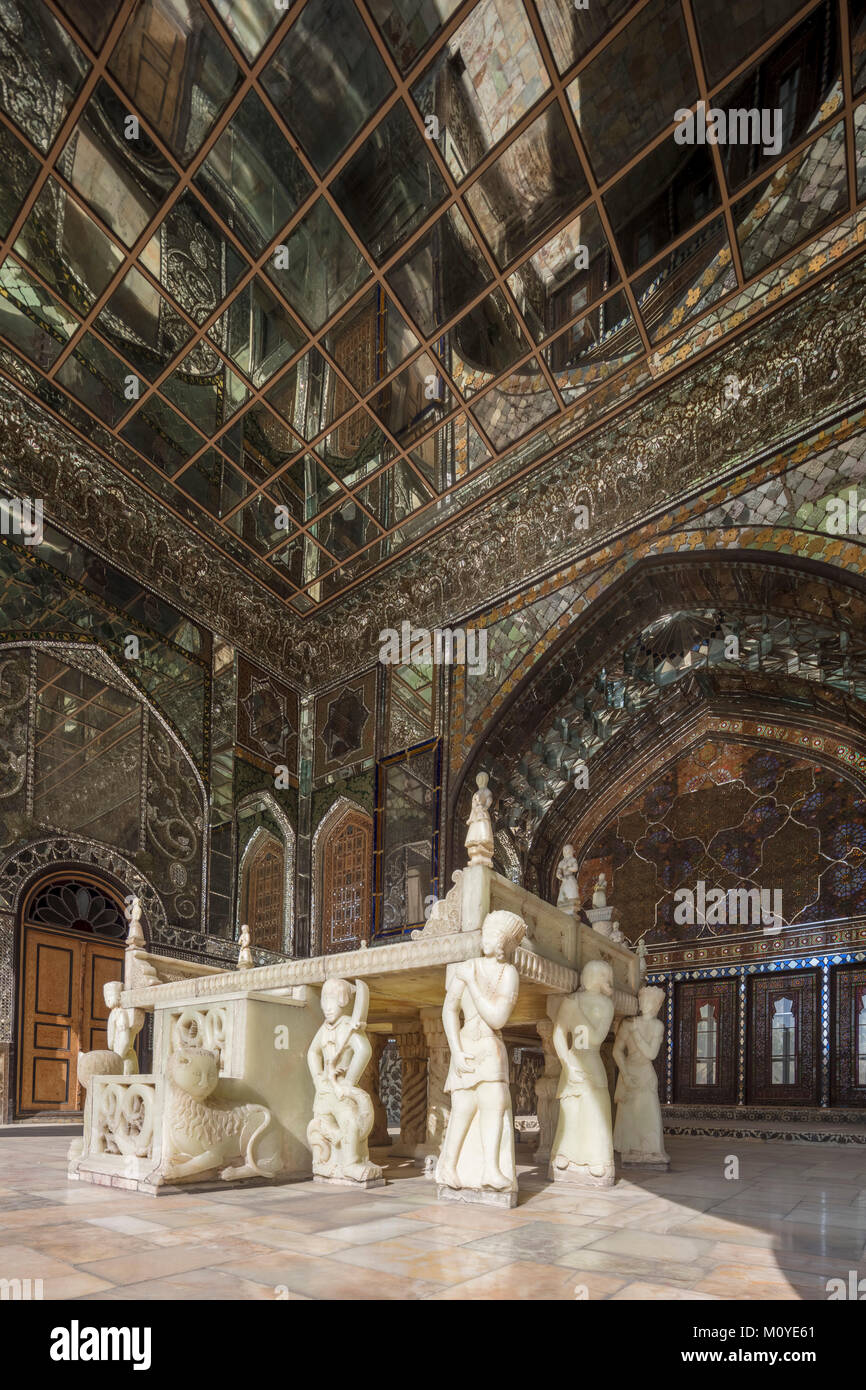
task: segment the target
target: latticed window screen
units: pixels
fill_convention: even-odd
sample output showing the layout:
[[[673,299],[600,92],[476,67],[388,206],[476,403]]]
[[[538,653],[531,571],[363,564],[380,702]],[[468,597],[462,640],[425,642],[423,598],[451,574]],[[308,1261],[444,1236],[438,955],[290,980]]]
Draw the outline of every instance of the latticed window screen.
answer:
[[[326,843],[323,859],[322,911],[324,953],[339,951],[368,938],[370,921],[371,823],[361,812],[351,812],[334,828]]]
[[[796,1081],[796,1020],[794,1012],[795,1001],[785,996],[773,1000],[774,1013],[771,1020],[771,1054],[772,1060],[771,1079],[772,1085],[793,1085]]]
[[[283,846],[274,836],[265,837],[254,851],[246,866],[243,916],[250,928],[252,943],[264,949],[279,952],[282,948],[285,885],[284,881],[285,863]]]
[[[695,1085],[715,1085],[717,1077],[718,1043],[719,1038],[717,1012],[716,1004],[711,1001],[699,1003],[696,1014],[695,1081]]]

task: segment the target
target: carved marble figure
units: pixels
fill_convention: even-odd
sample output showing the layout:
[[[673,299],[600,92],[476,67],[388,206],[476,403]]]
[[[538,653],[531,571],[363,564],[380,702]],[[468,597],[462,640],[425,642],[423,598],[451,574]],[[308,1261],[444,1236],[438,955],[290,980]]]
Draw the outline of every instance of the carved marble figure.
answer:
[[[624,1164],[641,1164],[668,1167],[670,1160],[665,1151],[662,1117],[658,1093],[658,1082],[654,1061],[661,1048],[664,1037],[664,1024],[657,1016],[665,996],[661,987],[645,986],[639,990],[640,1016],[621,1019],[613,1049],[613,1057],[619,1070],[615,1096],[617,1108],[613,1142]]]
[[[237,967],[239,970],[253,968],[254,964],[251,948],[251,936],[249,926],[244,923],[240,928],[238,941],[239,943],[239,951]]]
[[[258,1103],[236,1103],[214,1096],[219,1080],[218,1060],[212,1052],[196,1047],[182,1047],[167,1057],[162,1141],[162,1160],[156,1182],[163,1183],[191,1177],[202,1177],[216,1173],[225,1180],[259,1177],[272,1178],[281,1167],[281,1137],[268,1108]]]
[[[578,864],[572,845],[566,844],[563,848],[563,854],[556,870],[556,876],[560,883],[560,887],[557,902],[557,908],[574,916],[579,905],[579,892],[577,880]]]
[[[615,1177],[610,1098],[606,1070],[599,1051],[610,1029],[614,1013],[612,968],[607,961],[591,960],[583,968],[580,979],[581,989],[560,1001],[554,1020],[553,1044],[563,1066],[557,1091],[560,1108],[551,1151],[550,1175],[556,1180],[566,1180],[590,1186],[611,1186]]]
[[[607,881],[606,876],[603,872],[598,875],[597,881],[594,886],[592,897],[592,907],[598,909],[603,908],[607,906]]]
[[[309,1047],[307,1058],[315,1089],[313,1119],[307,1128],[307,1137],[312,1149],[314,1177],[350,1184],[377,1185],[383,1182],[381,1168],[369,1160],[368,1139],[375,1119],[372,1098],[358,1083],[370,1061],[372,1049],[366,1030],[369,990],[363,979],[354,983],[333,976],[324,982],[321,992],[321,1004],[325,1019]]]
[[[488,788],[488,774],[480,771],[476,777],[477,791],[473,794],[465,843],[470,864],[483,864],[489,867],[493,865],[494,843],[492,823],[489,812],[494,798]]]
[[[509,1204],[516,1200],[516,1176],[507,1051],[500,1032],[509,1019],[518,995],[519,975],[511,960],[527,929],[523,920],[513,912],[497,911],[488,914],[482,925],[482,957],[447,966],[446,996],[442,1012],[443,1027],[450,1047],[451,1059],[445,1089],[451,1095],[451,1111],[435,1177],[440,1189],[509,1194]]]
[[[111,1075],[120,1075],[123,1071],[123,1059],[112,1049],[79,1052],[77,1063],[77,1078],[79,1084],[86,1093],[94,1076]],[[84,1150],[84,1136],[78,1136],[72,1140],[67,1152],[67,1158],[70,1165],[69,1176],[74,1176],[78,1160],[82,1157]]]
[[[140,899],[133,895],[128,899],[124,914],[129,924],[129,930],[126,941],[127,947],[144,948],[146,944],[141,924],[142,906]]]
[[[122,981],[109,981],[104,986],[103,992],[106,1004],[110,1010],[107,1026],[107,1040],[110,1049],[122,1059],[124,1076],[138,1073],[139,1067],[135,1044],[136,1039],[144,1024],[145,1014],[143,1010],[120,1007],[120,1001],[124,987]]]

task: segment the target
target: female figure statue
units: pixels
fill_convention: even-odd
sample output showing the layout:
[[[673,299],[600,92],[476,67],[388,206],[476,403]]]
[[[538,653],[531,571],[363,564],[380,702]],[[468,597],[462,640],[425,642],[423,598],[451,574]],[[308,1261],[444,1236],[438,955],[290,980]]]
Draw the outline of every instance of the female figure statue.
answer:
[[[598,876],[592,895],[592,905],[594,909],[603,908],[607,906],[607,882],[606,875],[602,872]]]
[[[482,771],[476,775],[477,791],[473,794],[465,844],[470,864],[482,864],[492,867],[494,850],[493,828],[489,812],[494,798],[488,788],[488,774]]]
[[[451,1049],[451,1062],[444,1090],[451,1093],[451,1111],[436,1174],[437,1183],[448,1189],[488,1189],[497,1192],[517,1191],[507,1051],[499,1030],[507,1023],[518,995],[519,975],[510,958],[525,935],[526,927],[520,916],[503,910],[487,914],[482,927],[482,957],[447,967],[447,993],[443,1007],[443,1027]]]
[[[578,863],[571,844],[566,844],[563,848],[562,857],[556,869],[556,876],[560,883],[560,888],[557,901],[557,907],[573,916],[578,906],[579,894],[577,880]]]
[[[373,1126],[374,1112],[371,1096],[358,1083],[371,1058],[372,1048],[365,1031],[370,992],[364,981],[358,979],[354,986],[345,979],[333,977],[326,980],[321,991],[321,1004],[325,1019],[309,1047],[307,1058],[315,1089],[313,1119],[307,1129],[307,1138],[313,1153],[313,1173],[316,1177],[347,1183],[359,1182],[368,1186],[383,1182],[381,1169],[370,1161],[367,1140]],[[354,998],[354,1009],[348,1012]]]
[[[581,989],[561,1001],[554,1020],[553,1043],[562,1064],[562,1071],[557,1091],[560,1107],[551,1153],[550,1175],[555,1180],[565,1180],[592,1186],[611,1186],[615,1179],[610,1097],[605,1067],[599,1050],[608,1034],[614,1013],[612,967],[601,959],[588,961],[580,975]]]
[[[665,996],[661,987],[645,986],[639,990],[640,1016],[621,1020],[612,1052],[619,1071],[615,1097],[617,1108],[613,1147],[620,1153],[624,1164],[650,1164],[666,1168],[670,1161],[664,1149],[664,1139],[656,1070],[653,1063],[663,1043],[664,1025],[657,1015]]]

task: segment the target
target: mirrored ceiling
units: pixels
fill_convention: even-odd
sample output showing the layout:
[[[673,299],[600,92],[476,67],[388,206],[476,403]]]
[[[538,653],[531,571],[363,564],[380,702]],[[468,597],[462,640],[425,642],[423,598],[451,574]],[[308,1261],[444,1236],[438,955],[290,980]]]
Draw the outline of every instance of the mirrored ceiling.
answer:
[[[734,16],[727,0],[487,0],[302,0],[285,11],[271,0],[22,0],[0,8],[0,236],[0,371],[76,429],[301,614],[312,612],[454,518],[489,485],[544,459],[679,363],[678,346],[706,312],[719,321],[778,268],[801,256],[773,299],[816,272],[808,250],[819,235],[855,216],[866,189],[866,0],[739,0]],[[702,101],[713,108],[776,112],[776,127],[757,143],[678,143],[676,112]]]

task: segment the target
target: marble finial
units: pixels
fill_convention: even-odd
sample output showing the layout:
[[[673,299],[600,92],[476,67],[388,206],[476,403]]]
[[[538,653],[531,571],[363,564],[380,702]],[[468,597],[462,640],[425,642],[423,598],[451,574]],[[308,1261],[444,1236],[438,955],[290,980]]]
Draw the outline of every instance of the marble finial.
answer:
[[[603,908],[607,906],[607,882],[606,875],[602,872],[598,876],[593,892],[592,899],[593,908]]]
[[[489,775],[482,771],[476,775],[476,792],[473,794],[465,844],[468,854],[470,865],[482,864],[488,867],[493,865],[494,844],[492,823],[489,812],[494,798],[488,788]]]
[[[126,900],[125,915],[129,923],[129,929],[126,941],[126,946],[141,949],[145,947],[146,943],[141,925],[142,907],[140,897],[131,894]]]
[[[570,915],[574,916],[579,905],[579,893],[577,881],[578,863],[571,844],[566,844],[563,848],[562,856],[556,870],[556,876],[560,883],[560,888],[556,906]]]

